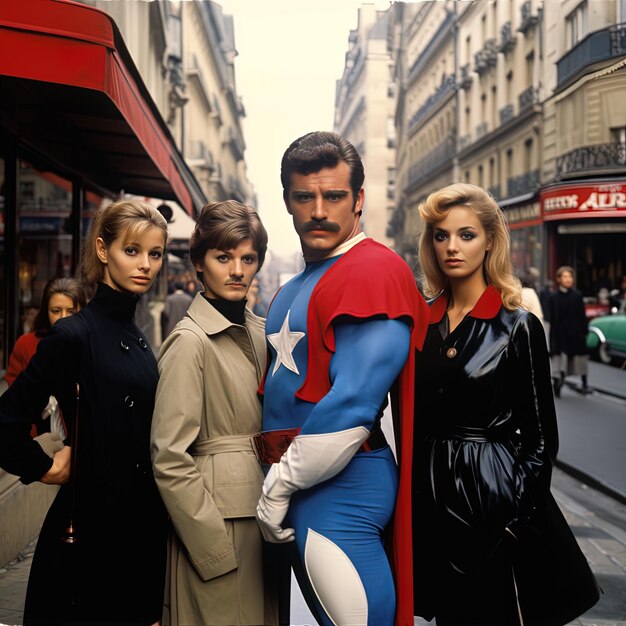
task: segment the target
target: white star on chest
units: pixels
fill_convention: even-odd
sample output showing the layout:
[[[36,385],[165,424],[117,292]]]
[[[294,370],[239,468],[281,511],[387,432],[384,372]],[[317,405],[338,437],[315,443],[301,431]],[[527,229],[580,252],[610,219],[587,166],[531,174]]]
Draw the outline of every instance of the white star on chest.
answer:
[[[272,373],[272,377],[276,372],[281,364],[294,373],[299,374],[299,371],[293,357],[293,350],[297,344],[305,335],[305,333],[292,331],[289,330],[289,321],[290,309],[284,320],[279,333],[270,334],[266,337],[272,346],[273,346],[277,353],[275,364]]]

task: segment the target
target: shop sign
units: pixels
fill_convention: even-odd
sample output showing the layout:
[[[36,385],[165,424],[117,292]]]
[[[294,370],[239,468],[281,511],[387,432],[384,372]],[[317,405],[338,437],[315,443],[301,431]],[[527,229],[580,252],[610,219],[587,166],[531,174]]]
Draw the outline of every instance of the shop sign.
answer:
[[[57,217],[20,217],[20,233],[25,235],[30,234],[55,234],[64,233],[65,218]]]
[[[540,223],[541,219],[541,210],[539,202],[534,202],[515,206],[504,208],[504,212],[511,228],[525,226]]]
[[[624,211],[623,215],[626,216],[626,183],[611,183],[606,184],[571,186],[562,186],[541,192],[541,201],[545,220],[582,217],[602,217]]]

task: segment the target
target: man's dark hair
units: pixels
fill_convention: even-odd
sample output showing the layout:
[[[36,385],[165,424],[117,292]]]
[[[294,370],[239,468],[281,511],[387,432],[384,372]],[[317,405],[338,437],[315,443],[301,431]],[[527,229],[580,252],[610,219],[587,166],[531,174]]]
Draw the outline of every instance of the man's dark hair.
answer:
[[[346,162],[350,169],[350,184],[355,202],[364,180],[364,171],[361,157],[353,145],[346,139],[335,132],[321,131],[314,131],[295,140],[286,150],[281,161],[281,181],[283,188],[283,196],[287,202],[291,181],[291,173],[306,175],[317,172],[324,168],[335,168],[340,161]]]

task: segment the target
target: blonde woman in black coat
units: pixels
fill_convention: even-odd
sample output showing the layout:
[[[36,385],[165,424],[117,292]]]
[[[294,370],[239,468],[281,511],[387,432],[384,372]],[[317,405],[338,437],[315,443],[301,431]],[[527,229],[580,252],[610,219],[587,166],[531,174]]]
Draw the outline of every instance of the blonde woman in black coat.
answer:
[[[28,366],[0,399],[0,466],[27,484],[36,481],[61,487],[43,523],[30,573],[24,612],[24,624],[150,626],[160,619],[163,597],[167,517],[152,475],[149,438],[158,374],[155,356],[133,319],[138,299],[150,289],[162,265],[167,233],[166,221],[154,207],[136,200],[115,202],[95,215],[85,246],[82,265],[87,279],[99,283],[94,298],[79,313],[58,321],[41,341]],[[68,439],[47,451],[29,437],[30,423],[40,414],[50,395],[56,396],[67,424]],[[66,543],[70,520],[75,543]],[[79,391],[77,430],[77,383]],[[69,462],[73,452],[77,463]]]
[[[467,184],[454,184],[430,195],[419,209],[425,225],[420,241],[419,256],[426,294],[432,297],[430,323],[423,351],[417,355],[413,491],[414,559],[414,595],[416,614],[431,620],[435,616],[439,626],[559,626],[572,620],[596,603],[600,592],[585,558],[550,492],[551,471],[559,446],[545,334],[539,318],[521,307],[521,286],[511,271],[508,228],[498,205],[483,189]]]

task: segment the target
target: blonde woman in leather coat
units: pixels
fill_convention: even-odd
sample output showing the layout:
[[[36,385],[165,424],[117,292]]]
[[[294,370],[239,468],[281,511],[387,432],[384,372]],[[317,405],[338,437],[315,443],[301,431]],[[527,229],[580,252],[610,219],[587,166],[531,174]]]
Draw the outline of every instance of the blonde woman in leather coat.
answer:
[[[413,488],[414,586],[415,614],[429,619],[436,617],[438,626],[556,626],[570,622],[598,601],[599,588],[582,552],[550,493],[551,472],[558,448],[558,435],[545,334],[539,318],[521,307],[521,286],[512,273],[507,225],[501,209],[483,189],[467,184],[454,184],[430,195],[418,210],[425,224],[420,241],[419,254],[426,295],[432,297],[430,323],[423,351],[417,355]]]

